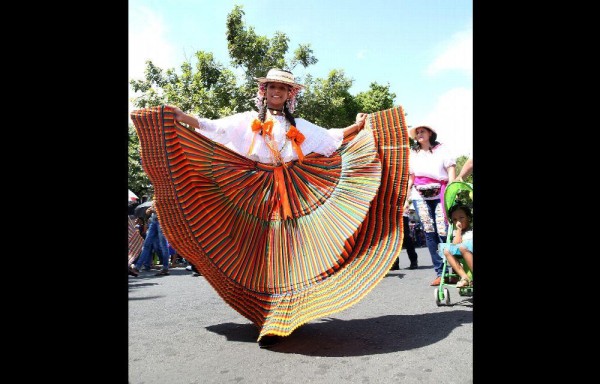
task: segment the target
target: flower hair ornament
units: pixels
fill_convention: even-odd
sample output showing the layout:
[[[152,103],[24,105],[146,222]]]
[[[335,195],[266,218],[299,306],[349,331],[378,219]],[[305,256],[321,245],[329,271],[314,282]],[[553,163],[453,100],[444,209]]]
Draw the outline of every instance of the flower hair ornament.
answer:
[[[293,114],[297,105],[297,99],[296,97],[300,90],[299,88],[291,87],[291,88],[289,92],[289,97],[286,101],[287,106],[289,111]]]
[[[255,104],[259,112],[264,108],[264,100],[266,92],[266,83],[259,83],[258,91],[257,91],[255,99]]]
[[[255,99],[255,104],[259,112],[265,107],[265,103],[266,87],[268,83],[264,82],[259,84],[258,90]],[[293,114],[297,105],[297,99],[296,97],[301,89],[294,87],[290,87],[288,99],[286,101],[286,105],[289,111],[289,112]]]

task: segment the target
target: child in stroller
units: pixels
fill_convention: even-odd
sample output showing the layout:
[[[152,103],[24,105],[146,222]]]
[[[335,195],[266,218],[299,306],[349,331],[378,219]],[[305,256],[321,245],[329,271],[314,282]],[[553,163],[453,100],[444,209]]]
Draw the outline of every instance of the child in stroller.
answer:
[[[472,212],[473,190],[472,184],[464,182],[455,181],[448,184],[444,193],[444,208],[450,224],[446,242],[438,244],[438,253],[444,260],[442,271],[442,278],[440,284],[435,291],[435,299],[438,306],[443,303],[450,305],[450,294],[446,285],[455,283],[453,279],[461,277],[456,286],[460,296],[473,296],[473,216]]]
[[[463,288],[472,285],[471,278],[473,271],[473,231],[471,226],[472,218],[472,213],[469,206],[459,203],[451,207],[449,211],[450,216],[454,229],[451,243],[444,243],[439,245],[440,249],[443,253],[454,272],[460,276],[460,281],[456,284],[456,288]],[[462,257],[471,273],[469,276],[463,267],[463,264],[457,260],[457,257]]]

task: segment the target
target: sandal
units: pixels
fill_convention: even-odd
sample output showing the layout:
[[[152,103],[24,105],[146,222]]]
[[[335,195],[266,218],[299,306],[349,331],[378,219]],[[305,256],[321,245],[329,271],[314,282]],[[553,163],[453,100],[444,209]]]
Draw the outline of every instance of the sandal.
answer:
[[[461,278],[457,284],[456,283],[456,288],[462,288],[470,286],[471,283],[469,279],[465,278]]]

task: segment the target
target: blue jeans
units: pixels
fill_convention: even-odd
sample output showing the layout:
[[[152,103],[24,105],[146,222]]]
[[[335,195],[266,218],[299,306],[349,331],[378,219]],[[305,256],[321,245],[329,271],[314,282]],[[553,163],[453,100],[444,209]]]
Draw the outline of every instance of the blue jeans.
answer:
[[[442,275],[443,259],[438,253],[438,244],[446,242],[447,231],[448,227],[440,200],[435,198],[434,200],[413,200],[413,204],[416,212],[419,217],[425,232],[426,244],[428,248],[437,277]]]
[[[157,250],[163,262],[163,269],[167,270],[169,265],[169,255],[166,238],[165,238],[157,218],[151,218],[144,242],[142,251],[135,264],[136,269],[140,270],[142,265],[151,264],[152,250]]]

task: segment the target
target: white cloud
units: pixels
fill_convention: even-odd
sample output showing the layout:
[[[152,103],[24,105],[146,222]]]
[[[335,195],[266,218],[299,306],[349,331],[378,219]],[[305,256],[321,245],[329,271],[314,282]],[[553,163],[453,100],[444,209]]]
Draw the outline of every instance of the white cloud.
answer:
[[[366,57],[366,53],[369,51],[365,50],[361,50],[359,51],[358,51],[356,56],[357,58],[357,59],[361,60],[365,58]]]
[[[442,48],[441,52],[429,66],[426,70],[427,75],[432,76],[436,75],[446,70],[457,70],[462,71],[471,76],[473,72],[473,33],[472,28],[466,31],[460,32],[453,35],[447,44]]]
[[[433,110],[422,123],[430,124],[438,133],[438,141],[448,146],[450,150],[455,156],[466,155],[471,155],[473,146],[473,94],[472,89],[462,88],[452,89],[440,96],[437,101]]]
[[[167,38],[167,31],[166,24],[161,15],[144,6],[133,6],[129,8],[129,36],[128,59],[129,63],[128,72],[130,80],[140,80],[144,78],[145,62],[150,59],[157,66],[163,70],[176,67],[178,60],[175,55],[176,50],[170,43]],[[136,95],[129,86],[129,100]],[[129,101],[129,113],[134,109],[133,105]]]
[[[472,155],[473,141],[473,94],[472,87],[469,83],[461,87],[455,87],[446,91],[438,97],[433,108],[421,123],[430,124],[438,133],[438,141],[448,146],[450,150],[455,156],[466,155]],[[472,76],[473,70],[473,37],[472,26],[465,31],[456,33],[445,43],[439,54],[427,68],[426,73],[431,77],[452,70],[463,72],[466,76]],[[435,81],[444,81],[441,78]]]
[[[153,12],[150,8],[140,6],[130,8],[129,21],[129,79],[143,79],[146,60],[150,60],[159,67],[165,69],[175,67],[178,60],[175,59],[175,49],[169,42],[166,36],[167,32],[166,25],[160,14]]]

